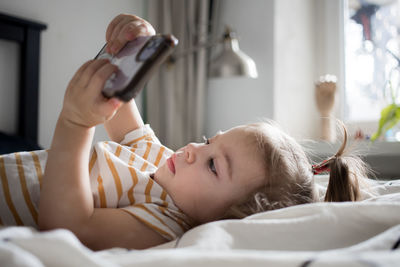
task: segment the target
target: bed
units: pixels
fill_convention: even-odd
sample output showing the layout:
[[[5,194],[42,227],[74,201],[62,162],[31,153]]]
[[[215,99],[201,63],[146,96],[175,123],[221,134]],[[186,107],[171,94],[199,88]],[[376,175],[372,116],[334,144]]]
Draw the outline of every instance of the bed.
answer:
[[[38,107],[39,85],[39,65],[40,37],[41,31],[47,28],[45,24],[32,21],[5,14],[0,13],[0,39],[8,41],[15,42],[19,45],[20,62],[19,79],[17,116],[17,132],[13,134],[5,133],[0,131],[0,154],[28,150],[33,150],[40,149],[38,142]]]
[[[94,252],[82,245],[72,232],[62,229],[46,232],[39,232],[29,227],[8,227],[0,228],[0,262],[2,266],[192,266],[355,266],[400,266],[400,179],[389,181],[374,181],[372,185],[377,192],[375,196],[365,193],[364,200],[359,202],[329,203],[322,202],[291,207],[257,214],[241,220],[228,220],[213,222],[196,227],[185,233],[181,238],[162,245],[142,251],[116,248]],[[315,178],[322,192],[326,186],[328,177],[321,175]]]

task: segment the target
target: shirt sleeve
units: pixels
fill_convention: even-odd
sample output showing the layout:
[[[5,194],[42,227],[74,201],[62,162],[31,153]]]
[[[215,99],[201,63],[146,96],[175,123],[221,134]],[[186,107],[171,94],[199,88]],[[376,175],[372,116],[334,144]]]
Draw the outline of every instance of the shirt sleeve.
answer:
[[[151,128],[149,124],[147,124],[142,127],[136,129],[126,134],[121,143],[119,144],[126,146],[132,146],[136,145],[140,142],[146,140],[146,141],[150,141],[154,143],[161,144],[159,140],[156,136],[154,132]]]
[[[132,216],[136,218],[150,228],[161,235],[168,240],[173,240],[181,236],[181,235],[192,227],[189,220],[187,216],[173,208],[166,208],[153,203],[141,203],[130,206],[121,208]]]
[[[143,165],[139,169],[142,171],[150,170],[148,164],[153,165],[157,168],[163,164],[167,158],[173,154],[173,151],[160,143],[159,139],[155,136],[154,132],[151,128],[147,123],[146,125],[126,134],[123,140],[120,145],[127,147],[132,152],[137,156],[136,161],[138,162],[143,159]]]

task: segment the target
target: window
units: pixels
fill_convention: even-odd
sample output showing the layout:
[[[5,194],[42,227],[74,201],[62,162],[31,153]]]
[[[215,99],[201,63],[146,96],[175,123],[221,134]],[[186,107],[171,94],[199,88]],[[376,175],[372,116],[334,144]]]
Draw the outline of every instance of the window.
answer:
[[[376,124],[379,119],[381,109],[394,101],[400,102],[400,92],[396,96],[396,91],[400,85],[400,11],[400,0],[382,1],[351,1],[349,0],[345,6],[347,15],[345,18],[345,89],[345,106],[344,119],[349,122],[373,122]],[[387,133],[393,137],[396,137],[396,132]]]

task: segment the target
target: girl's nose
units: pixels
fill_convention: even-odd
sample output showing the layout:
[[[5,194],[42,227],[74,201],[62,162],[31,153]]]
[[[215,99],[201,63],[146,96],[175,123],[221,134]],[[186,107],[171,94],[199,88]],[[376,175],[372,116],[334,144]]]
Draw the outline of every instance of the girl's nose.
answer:
[[[195,162],[196,158],[196,151],[197,147],[196,144],[192,143],[191,143],[187,145],[184,154],[185,152],[185,156],[187,163],[191,164]]]

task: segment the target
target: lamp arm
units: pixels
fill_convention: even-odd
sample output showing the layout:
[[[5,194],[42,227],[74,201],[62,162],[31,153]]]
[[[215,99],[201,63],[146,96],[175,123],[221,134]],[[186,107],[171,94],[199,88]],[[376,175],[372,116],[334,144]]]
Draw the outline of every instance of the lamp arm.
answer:
[[[203,48],[208,49],[218,44],[223,42],[223,39],[219,39],[209,42],[200,43],[191,48],[184,51],[180,53],[178,53],[171,55],[172,60],[176,60],[187,56]]]

